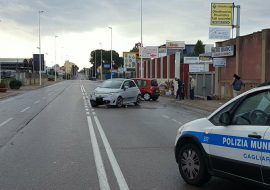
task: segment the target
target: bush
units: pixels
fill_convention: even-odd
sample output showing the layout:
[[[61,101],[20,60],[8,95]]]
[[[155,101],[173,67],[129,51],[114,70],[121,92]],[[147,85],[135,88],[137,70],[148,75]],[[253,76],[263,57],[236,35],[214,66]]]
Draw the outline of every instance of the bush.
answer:
[[[4,83],[0,83],[0,88],[7,88],[7,85]]]
[[[14,80],[10,81],[9,85],[11,89],[18,89],[22,86],[22,82],[18,80]]]

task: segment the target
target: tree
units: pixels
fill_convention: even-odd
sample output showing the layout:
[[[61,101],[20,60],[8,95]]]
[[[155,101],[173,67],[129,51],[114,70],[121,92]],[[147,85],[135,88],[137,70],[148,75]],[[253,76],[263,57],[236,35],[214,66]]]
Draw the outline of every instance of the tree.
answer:
[[[138,43],[135,43],[134,47],[129,51],[131,52],[139,52],[139,47],[141,47],[141,43],[139,41]]]
[[[111,52],[109,49],[108,51],[99,49],[97,50],[95,50],[90,53],[90,61],[88,61],[94,65],[98,65],[97,66],[98,68],[101,64],[101,51],[102,53],[102,57],[103,63],[111,64]],[[121,67],[123,64],[123,57],[120,57],[118,53],[114,50],[112,52],[113,68],[116,69],[119,67]],[[95,63],[96,60],[96,64]]]
[[[199,56],[199,54],[201,54],[205,52],[205,48],[202,41],[200,40],[198,40],[194,48],[194,54],[195,56]]]

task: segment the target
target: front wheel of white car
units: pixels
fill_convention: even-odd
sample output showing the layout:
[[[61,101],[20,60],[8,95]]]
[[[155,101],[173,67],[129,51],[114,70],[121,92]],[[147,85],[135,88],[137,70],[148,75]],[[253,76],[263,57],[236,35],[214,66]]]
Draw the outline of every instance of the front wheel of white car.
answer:
[[[187,144],[183,146],[180,149],[178,157],[178,162],[180,173],[182,177],[188,184],[195,185],[199,186],[209,181],[210,180],[210,176],[208,173],[206,164],[202,154],[199,148],[193,144]]]
[[[133,103],[137,106],[140,105],[141,101],[141,95],[138,95],[135,103]]]
[[[97,107],[97,105],[96,101],[92,100],[91,99],[90,103],[92,107]]]
[[[119,108],[123,106],[123,98],[122,97],[118,97],[116,102],[116,106]]]

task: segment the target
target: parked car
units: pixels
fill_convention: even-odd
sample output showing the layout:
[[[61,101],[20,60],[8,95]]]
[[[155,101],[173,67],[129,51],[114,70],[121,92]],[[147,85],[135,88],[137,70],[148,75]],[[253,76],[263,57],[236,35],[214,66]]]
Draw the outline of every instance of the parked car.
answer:
[[[133,79],[139,88],[142,96],[145,99],[143,100],[149,101],[151,99],[155,101],[159,98],[160,94],[159,88],[158,85],[157,80],[153,79],[133,78],[135,79]]]
[[[270,154],[270,86],[266,83],[258,87],[250,90],[236,97],[228,102],[213,113],[208,117],[192,121],[180,127],[177,134],[175,145],[175,157],[182,177],[188,184],[197,185],[201,185],[207,182],[211,176],[221,176],[236,179],[246,180],[270,187]]]
[[[138,106],[140,103],[141,98],[141,94],[139,89],[134,81],[129,79],[110,79],[105,81],[100,85],[102,86],[97,87],[94,91],[90,96],[90,102],[92,107],[96,107],[99,105],[110,105],[114,106],[121,107],[126,104],[133,103]]]

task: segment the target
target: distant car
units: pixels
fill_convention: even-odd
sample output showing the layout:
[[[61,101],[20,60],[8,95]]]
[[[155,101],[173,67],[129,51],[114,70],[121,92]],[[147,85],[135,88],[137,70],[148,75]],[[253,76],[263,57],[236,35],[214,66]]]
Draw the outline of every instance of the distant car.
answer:
[[[96,107],[99,105],[110,105],[114,106],[121,107],[125,104],[134,103],[135,105],[139,105],[140,103],[141,98],[141,94],[139,89],[134,81],[129,79],[110,79],[103,82],[99,88],[98,86],[90,96],[90,102],[92,107]]]
[[[215,176],[228,177],[234,179],[246,180],[270,187],[270,97],[270,86],[266,83],[258,87],[250,90],[234,98],[222,106],[208,117],[192,121],[181,126],[178,131],[175,143],[175,157],[182,177],[188,184],[197,185],[201,185],[207,182],[211,176]]]
[[[153,79],[133,78],[135,79],[133,79],[139,88],[142,96],[145,99],[143,100],[149,101],[151,99],[155,101],[159,98],[160,94],[159,88],[158,85],[157,80]]]

